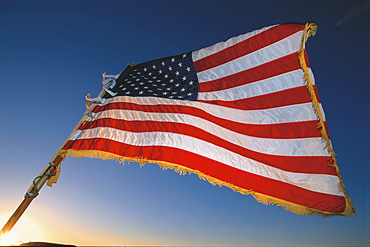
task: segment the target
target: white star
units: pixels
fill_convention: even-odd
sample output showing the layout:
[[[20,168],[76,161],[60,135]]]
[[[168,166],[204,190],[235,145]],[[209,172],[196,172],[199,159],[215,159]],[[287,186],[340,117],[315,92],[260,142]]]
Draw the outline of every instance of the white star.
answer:
[[[186,76],[183,76],[182,79],[184,82],[186,80]]]
[[[170,83],[174,82],[174,79],[170,79]]]
[[[186,69],[189,73],[191,71],[190,67],[187,67]]]
[[[138,88],[140,87],[137,87],[133,89],[137,90],[140,89]]]
[[[168,74],[166,74],[165,73],[164,78],[168,78]]]
[[[167,92],[163,92],[163,95],[167,95]]]
[[[177,71],[174,73],[178,76],[180,73],[181,72]]]
[[[183,54],[182,56],[184,59],[187,55],[188,54]]]
[[[130,94],[130,91],[127,91],[126,94]]]
[[[182,88],[181,91],[183,92],[187,89],[184,88]]]
[[[174,62],[175,62],[175,58],[172,58],[171,61]]]
[[[182,63],[180,61],[178,64],[179,67],[182,67]]]
[[[167,70],[172,71],[172,67],[171,66],[167,68],[169,69]]]
[[[181,85],[178,83],[174,85],[176,86],[174,87],[177,87]]]
[[[156,66],[154,65],[151,67],[154,69],[156,69]]]
[[[147,70],[147,68],[142,69],[146,72]]]
[[[158,74],[162,74],[163,71],[161,70],[157,71],[160,73]]]
[[[151,72],[147,75],[151,76],[152,74],[152,72]]]
[[[143,91],[140,91],[139,94],[143,94]]]
[[[161,66],[165,66],[165,62],[163,60],[161,64],[163,65]]]
[[[190,92],[186,95],[191,96],[192,94],[192,92]]]
[[[189,85],[193,85],[194,81],[190,81],[189,84]]]

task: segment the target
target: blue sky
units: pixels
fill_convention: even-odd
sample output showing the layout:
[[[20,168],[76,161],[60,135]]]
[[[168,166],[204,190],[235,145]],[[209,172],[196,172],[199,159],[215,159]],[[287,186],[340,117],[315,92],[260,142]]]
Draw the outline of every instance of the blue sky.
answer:
[[[55,154],[83,114],[86,94],[97,95],[101,89],[101,76],[103,72],[118,74],[132,61],[136,64],[154,59],[199,49],[234,36],[270,25],[289,22],[317,22],[318,28],[316,36],[310,38],[306,46],[325,112],[334,149],[346,188],[357,210],[357,214],[354,218],[338,217],[299,216],[275,206],[266,206],[255,201],[252,196],[241,195],[223,187],[213,186],[194,175],[181,176],[169,170],[163,171],[156,165],[148,164],[142,167],[135,163],[122,165],[114,162],[83,158],[67,158],[63,163],[61,177],[53,189],[45,186],[14,228],[19,240],[25,242],[37,240],[82,245],[310,245],[324,246],[333,245],[369,246],[369,30],[369,1],[358,0],[292,1],[228,1],[224,0],[152,1],[85,0],[41,1],[0,0],[0,76],[2,83],[0,129],[0,223],[2,227],[21,201],[32,181]]]

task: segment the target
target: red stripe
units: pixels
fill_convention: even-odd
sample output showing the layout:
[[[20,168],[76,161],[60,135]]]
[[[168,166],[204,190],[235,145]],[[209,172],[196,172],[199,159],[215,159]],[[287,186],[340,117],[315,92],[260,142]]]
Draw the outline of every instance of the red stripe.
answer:
[[[252,190],[259,193],[277,198],[300,205],[322,211],[333,213],[343,213],[346,205],[343,197],[314,192],[292,185],[246,172],[229,166],[193,153],[178,149],[169,147],[145,147],[141,146],[139,147],[120,143],[113,141],[101,139],[92,139],[90,140],[83,140],[69,141],[63,149],[84,150],[98,150],[126,157],[144,157],[150,160],[157,161],[163,161],[183,166],[195,170],[197,170],[207,175],[232,184],[247,190]]]
[[[265,31],[255,35],[254,36],[216,53],[203,58],[196,61],[194,63],[195,68],[198,73],[205,70],[209,69],[246,55],[269,45],[287,37],[295,33],[304,29],[304,25],[300,24],[287,24],[273,27]]]
[[[292,172],[311,173],[336,175],[336,171],[333,167],[328,165],[330,161],[329,157],[305,156],[282,156],[265,154],[247,149],[238,145],[229,142],[219,137],[209,133],[199,128],[185,124],[150,121],[128,121],[105,118],[90,122],[84,125],[83,129],[91,129],[101,127],[113,128],[133,132],[162,132],[175,133],[190,136],[224,148],[230,151],[273,167]]]
[[[307,103],[311,102],[311,99],[308,93],[306,85],[300,87],[292,88],[268,94],[266,94],[238,100],[230,101],[212,100],[214,101],[200,100],[197,101],[200,102],[220,105],[231,108],[247,110],[259,110],[279,107],[298,104]],[[316,85],[313,90],[317,91]]]
[[[286,73],[296,70],[301,69],[298,57],[298,53],[294,53],[255,67],[214,80],[199,83],[199,92],[209,92],[223,90],[240,86],[254,82],[266,79]]]
[[[96,106],[93,111],[96,113],[102,111],[116,109],[120,109],[158,113],[174,113],[195,116],[214,123],[224,128],[229,129],[235,132],[251,136],[266,138],[274,138],[281,139],[298,138],[321,137],[321,133],[317,128],[318,121],[293,122],[277,124],[250,124],[240,123],[216,117],[205,111],[197,108],[187,106],[167,105],[141,105],[125,102],[121,102],[117,103],[111,103],[104,106]]]

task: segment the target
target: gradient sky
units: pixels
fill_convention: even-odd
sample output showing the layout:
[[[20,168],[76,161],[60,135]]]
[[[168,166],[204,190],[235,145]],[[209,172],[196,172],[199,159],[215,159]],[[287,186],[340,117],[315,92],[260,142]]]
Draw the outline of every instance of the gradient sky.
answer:
[[[20,241],[44,241],[82,245],[305,245],[331,246],[336,245],[369,246],[369,6],[369,1],[360,0],[278,1],[258,0],[254,1],[216,0],[159,1],[77,0],[50,1],[32,0],[0,0],[0,77],[2,88],[0,110],[0,228],[4,225],[19,204],[34,179],[54,155],[81,117],[85,109],[85,95],[90,92],[94,98],[101,90],[101,76],[103,72],[118,74],[132,61],[136,64],[154,59],[199,49],[234,36],[270,25],[289,22],[315,22],[319,25],[316,36],[310,38],[306,46],[325,112],[333,145],[345,186],[358,212],[354,218],[338,217],[300,216],[286,211],[280,207],[263,205],[250,196],[242,195],[224,187],[214,186],[194,175],[181,176],[170,170],[163,171],[157,165],[149,164],[142,167],[135,163],[122,165],[115,162],[84,158],[68,158],[64,161],[59,182],[52,188],[45,186],[12,231]]]

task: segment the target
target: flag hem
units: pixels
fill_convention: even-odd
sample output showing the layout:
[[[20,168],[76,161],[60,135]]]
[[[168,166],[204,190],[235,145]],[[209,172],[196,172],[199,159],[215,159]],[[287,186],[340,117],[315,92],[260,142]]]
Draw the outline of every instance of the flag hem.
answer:
[[[68,149],[66,150],[62,150],[59,154],[64,157],[78,157],[95,158],[105,160],[109,160],[116,161],[120,163],[124,163],[126,161],[131,162],[135,162],[139,163],[141,167],[148,163],[155,164],[159,165],[163,170],[170,169],[179,174],[180,175],[192,174],[196,174],[202,180],[208,181],[210,184],[219,186],[220,187],[224,186],[229,188],[236,192],[246,195],[251,195],[255,198],[257,202],[267,205],[274,205],[279,206],[283,208],[287,211],[300,215],[319,215],[325,218],[329,216],[341,215],[348,216],[344,213],[333,213],[317,210],[280,199],[236,186],[236,185],[229,183],[223,181],[205,174],[199,171],[176,164],[168,162],[155,160],[151,160],[141,157],[126,157],[111,153],[102,151],[94,150],[78,150]]]
[[[339,188],[343,191],[346,203],[346,207],[344,211],[341,215],[348,216],[350,217],[355,215],[356,213],[355,209],[350,198],[345,190],[344,185],[336,159],[336,154],[333,149],[327,130],[324,120],[323,114],[320,105],[313,83],[311,79],[306,61],[305,52],[305,44],[309,37],[315,35],[318,26],[314,23],[306,23],[302,37],[301,45],[298,55],[301,68],[304,73],[304,81],[307,85],[307,89],[310,95],[313,107],[316,114],[318,118],[318,122],[317,127],[320,131],[322,140],[325,142],[325,149],[327,149],[331,156],[331,160],[328,164],[334,167],[337,173],[339,180]]]

